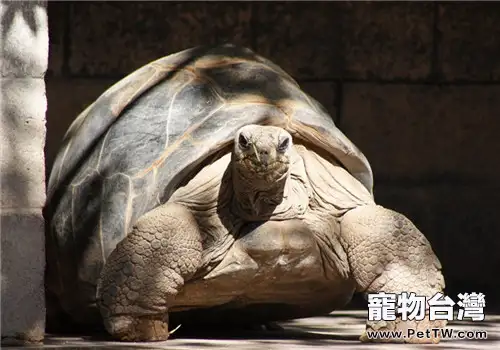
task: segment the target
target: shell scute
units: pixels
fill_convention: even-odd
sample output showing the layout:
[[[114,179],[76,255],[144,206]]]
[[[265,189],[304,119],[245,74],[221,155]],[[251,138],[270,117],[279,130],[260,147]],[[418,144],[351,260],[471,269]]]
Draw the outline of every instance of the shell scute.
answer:
[[[48,187],[46,214],[49,224],[48,244],[51,256],[48,260],[49,289],[65,299],[65,305],[92,304],[95,298],[95,283],[105,259],[140,216],[162,203],[205,161],[229,145],[238,129],[247,124],[260,124],[281,126],[303,141],[317,146],[332,154],[371,190],[372,180],[371,170],[364,156],[337,128],[331,118],[317,102],[302,91],[294,80],[277,66],[247,49],[226,45],[218,47],[203,47],[191,49],[159,59],[139,69],[110,88],[80,115],[68,130],[51,172]]]
[[[281,75],[276,71],[262,64],[257,63],[253,61],[243,61],[236,64],[232,64],[221,67],[206,68],[200,72],[218,86],[224,99],[229,102],[235,98],[240,99],[244,96],[258,96],[272,102],[279,101],[285,99],[297,100],[304,99],[299,88],[295,82],[291,77]]]

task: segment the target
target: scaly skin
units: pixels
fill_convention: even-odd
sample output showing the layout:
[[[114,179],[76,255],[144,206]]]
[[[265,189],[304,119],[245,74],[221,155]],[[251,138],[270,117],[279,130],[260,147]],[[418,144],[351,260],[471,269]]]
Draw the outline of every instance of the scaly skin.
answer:
[[[98,287],[98,302],[107,330],[117,339],[129,341],[155,341],[168,339],[168,308],[175,308],[175,297],[193,276],[202,277],[207,264],[212,257],[207,251],[215,247],[218,258],[225,257],[212,274],[227,266],[224,276],[250,271],[245,258],[257,259],[252,266],[265,278],[277,272],[281,282],[299,285],[304,278],[274,267],[273,258],[258,259],[262,252],[274,251],[278,258],[284,258],[289,245],[277,243],[280,237],[273,239],[275,228],[266,236],[271,240],[259,239],[246,245],[239,253],[233,249],[229,255],[230,245],[237,248],[244,240],[237,228],[249,222],[279,221],[291,223],[293,219],[300,219],[312,225],[313,239],[321,254],[307,256],[314,259],[320,257],[328,271],[335,270],[335,283],[331,282],[333,292],[336,283],[356,283],[358,292],[369,293],[385,292],[390,293],[412,292],[429,297],[443,290],[444,282],[440,264],[424,235],[403,215],[376,205],[369,191],[340,165],[333,160],[327,160],[302,145],[292,146],[292,136],[282,128],[252,125],[243,127],[236,135],[230,163],[227,155],[202,170],[185,186],[178,189],[170,199],[182,204],[167,203],[142,216],[128,235],[111,254],[103,270]],[[367,322],[367,331],[375,331],[414,328],[421,330],[444,327],[444,321],[431,321],[427,318],[422,321]],[[232,292],[235,287],[230,280],[196,294],[198,305],[204,306],[205,295]],[[266,291],[268,299],[260,300],[264,304],[280,293],[272,295],[278,285],[270,283]],[[389,339],[381,341],[436,342],[440,339]],[[323,286],[329,281],[318,272],[313,282]],[[284,242],[295,235],[283,231]],[[223,237],[235,239],[225,246]],[[311,285],[307,282],[300,285],[303,290]],[[235,281],[246,274],[231,276]],[[365,333],[360,340],[369,341]],[[273,227],[272,222],[260,227]],[[307,247],[313,247],[304,238]]]
[[[140,218],[128,236],[120,242],[110,256],[102,272],[98,287],[97,298],[105,326],[109,333],[120,340],[131,341],[156,341],[165,340],[169,337],[168,320],[168,306],[179,290],[196,271],[201,261],[202,242],[198,226],[192,214],[183,206],[168,203],[153,210]]]
[[[441,272],[441,265],[424,235],[419,231],[411,221],[401,214],[377,205],[368,205],[351,210],[344,215],[341,222],[341,239],[344,243],[352,273],[358,285],[358,291],[365,293],[376,293],[380,292],[393,293],[412,292],[422,296],[430,297],[438,292],[442,292],[444,287],[444,279]],[[367,326],[365,333],[359,338],[363,341],[370,341],[366,335],[367,331],[404,330],[411,328],[422,330],[430,328],[443,328],[446,324],[445,320],[431,321],[427,316],[421,321],[403,321],[399,318],[394,321],[367,322]],[[424,338],[420,339],[413,337],[409,339],[388,339],[384,341],[395,341],[417,343],[435,343],[440,341],[436,338]]]

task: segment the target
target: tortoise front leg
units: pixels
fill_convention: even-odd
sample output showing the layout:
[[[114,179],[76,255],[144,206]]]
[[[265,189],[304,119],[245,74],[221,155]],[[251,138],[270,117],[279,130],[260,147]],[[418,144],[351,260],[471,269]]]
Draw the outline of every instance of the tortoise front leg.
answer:
[[[118,244],[107,260],[100,277],[97,293],[97,302],[107,330],[115,338],[126,341],[159,341],[169,338],[168,321],[168,309],[176,295],[185,283],[197,270],[201,262],[202,241],[199,228],[193,215],[182,205],[167,203],[142,216],[125,239]]]
[[[444,285],[444,279],[441,272],[441,265],[424,235],[419,231],[411,221],[401,214],[375,205],[365,205],[349,211],[343,217],[341,223],[341,235],[347,254],[352,273],[356,281],[359,291],[366,293],[377,293],[382,292],[396,294],[413,292],[418,296],[432,297],[438,292],[442,292]],[[440,338],[433,338],[434,332],[430,332],[430,337],[420,339],[416,337],[395,339],[368,339],[367,332],[376,332],[396,330],[402,330],[404,335],[412,335],[405,333],[407,329],[412,328],[418,331],[445,327],[446,321],[441,320],[431,321],[427,314],[419,321],[411,320],[403,321],[399,316],[395,320],[383,321],[368,321],[366,330],[360,340],[365,341],[416,342],[438,342]]]

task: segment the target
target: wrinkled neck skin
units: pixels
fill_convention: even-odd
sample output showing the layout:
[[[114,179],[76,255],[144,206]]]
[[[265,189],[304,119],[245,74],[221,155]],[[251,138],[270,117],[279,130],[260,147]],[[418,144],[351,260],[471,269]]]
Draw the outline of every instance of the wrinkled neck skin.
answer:
[[[308,205],[310,192],[302,158],[295,151],[290,158],[290,164],[287,173],[282,176],[277,180],[270,176],[256,174],[238,166],[234,161],[230,163],[231,171],[230,171],[233,188],[232,212],[247,221],[278,220],[285,220],[300,217],[306,210]]]

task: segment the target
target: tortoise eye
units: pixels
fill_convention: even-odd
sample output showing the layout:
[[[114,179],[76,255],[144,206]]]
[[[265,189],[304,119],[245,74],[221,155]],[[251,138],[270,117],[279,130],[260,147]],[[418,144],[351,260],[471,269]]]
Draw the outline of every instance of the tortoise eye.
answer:
[[[246,136],[245,137],[242,133],[239,135],[238,142],[241,148],[246,149],[248,149],[250,145],[250,142]]]
[[[289,146],[290,142],[290,138],[289,137],[285,137],[279,141],[277,149],[278,151],[283,152],[287,150]]]

